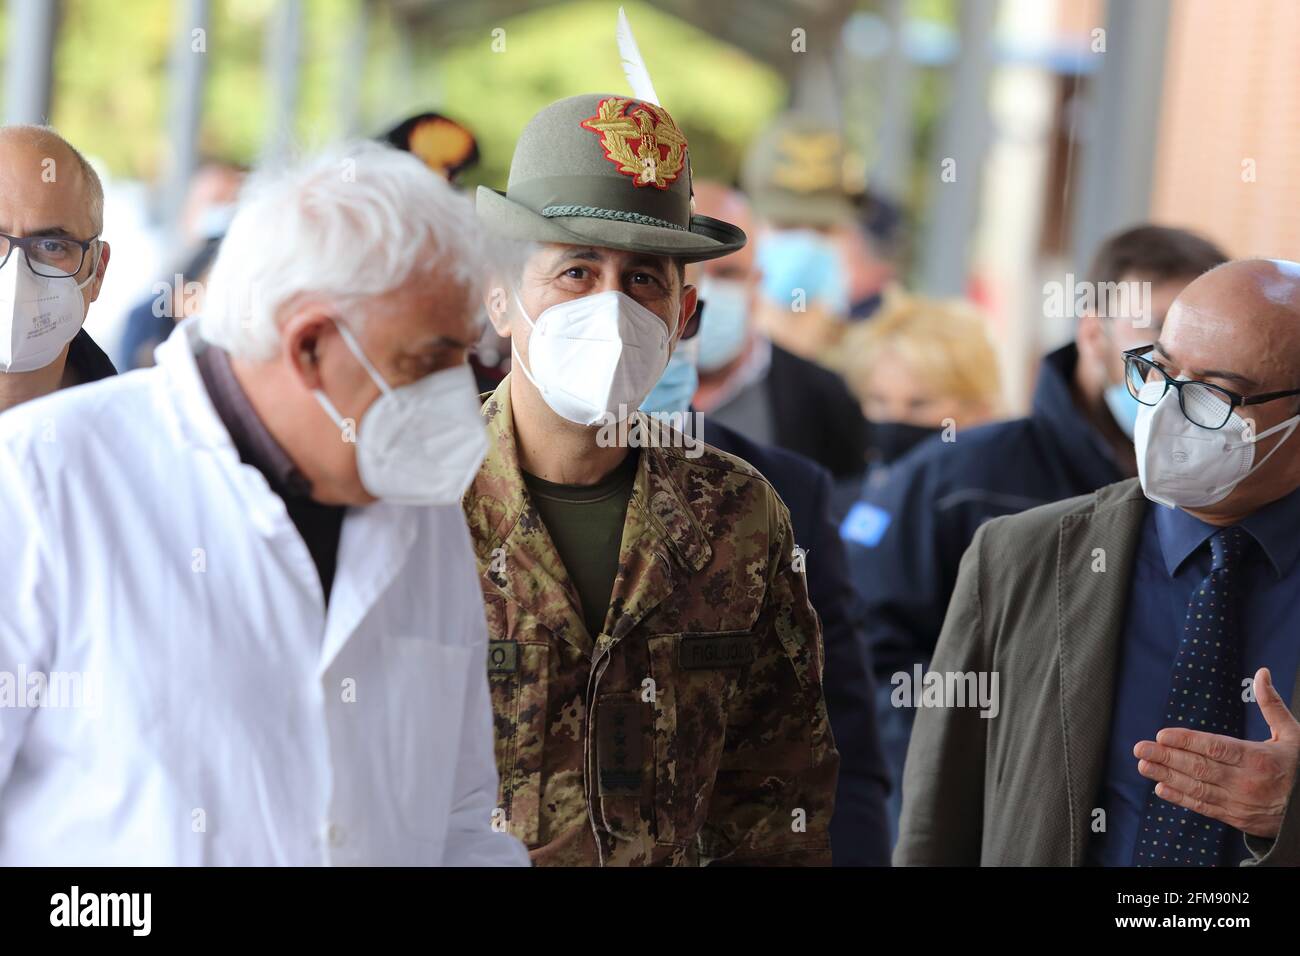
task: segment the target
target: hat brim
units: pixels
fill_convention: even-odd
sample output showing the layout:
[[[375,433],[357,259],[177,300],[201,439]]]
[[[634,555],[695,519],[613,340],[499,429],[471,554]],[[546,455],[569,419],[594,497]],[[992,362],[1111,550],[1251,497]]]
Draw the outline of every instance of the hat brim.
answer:
[[[620,220],[580,216],[545,217],[487,187],[479,186],[476,195],[476,209],[479,217],[498,235],[519,240],[593,246],[676,258],[685,262],[703,261],[728,255],[742,248],[747,240],[745,233],[734,225],[707,216],[695,215],[691,217],[688,231]]]

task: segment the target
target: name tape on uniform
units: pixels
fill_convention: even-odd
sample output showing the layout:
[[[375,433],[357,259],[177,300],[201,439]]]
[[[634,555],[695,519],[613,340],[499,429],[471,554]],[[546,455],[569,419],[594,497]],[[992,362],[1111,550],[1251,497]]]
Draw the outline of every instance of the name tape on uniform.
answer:
[[[716,635],[697,635],[683,637],[680,643],[680,666],[684,669],[713,669],[745,666],[754,660],[753,636],[749,631]]]

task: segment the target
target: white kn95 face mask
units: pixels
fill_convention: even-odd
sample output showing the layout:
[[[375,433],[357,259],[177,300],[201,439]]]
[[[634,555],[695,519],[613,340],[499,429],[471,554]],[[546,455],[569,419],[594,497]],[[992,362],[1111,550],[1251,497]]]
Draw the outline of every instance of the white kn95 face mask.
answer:
[[[553,411],[566,420],[586,426],[623,418],[638,409],[664,372],[670,353],[670,332],[663,319],[622,292],[613,290],[562,302],[543,311],[534,322],[516,296],[516,302],[530,328],[528,340],[529,367],[522,362],[517,349],[512,349],[517,365]]]
[[[381,391],[356,427],[356,451],[359,476],[366,491],[380,500],[403,505],[457,505],[479,469],[489,446],[472,371],[468,363],[434,372],[408,385],[391,387],[367,358],[350,330],[341,323],[335,323],[344,342]],[[331,419],[346,434],[348,424],[323,391],[317,390],[314,396]]]

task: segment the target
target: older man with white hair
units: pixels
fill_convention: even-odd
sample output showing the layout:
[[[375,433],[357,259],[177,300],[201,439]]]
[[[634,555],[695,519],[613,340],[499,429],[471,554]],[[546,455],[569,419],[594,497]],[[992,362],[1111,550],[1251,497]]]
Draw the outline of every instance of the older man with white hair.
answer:
[[[522,846],[493,823],[497,785],[487,681],[485,618],[460,499],[487,445],[466,353],[475,338],[483,244],[470,205],[411,155],[371,144],[252,182],[212,273],[204,316],[184,323],[158,350],[158,367],[27,403],[0,419],[0,606],[0,864],[527,864]]]

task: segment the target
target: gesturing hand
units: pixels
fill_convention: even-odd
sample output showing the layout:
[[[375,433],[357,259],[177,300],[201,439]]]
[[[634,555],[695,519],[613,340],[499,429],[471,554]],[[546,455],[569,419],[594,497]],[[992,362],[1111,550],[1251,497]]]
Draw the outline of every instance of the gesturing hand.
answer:
[[[1160,798],[1222,822],[1252,836],[1276,838],[1300,762],[1300,723],[1290,712],[1273,685],[1268,668],[1261,668],[1253,678],[1256,701],[1271,731],[1270,740],[1256,742],[1181,728],[1160,729],[1155,741],[1140,741],[1133,749],[1141,775],[1157,782],[1155,792]]]

